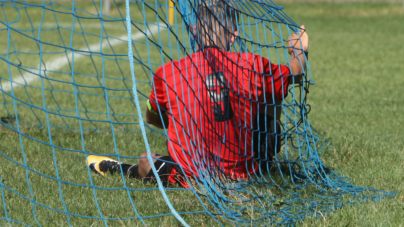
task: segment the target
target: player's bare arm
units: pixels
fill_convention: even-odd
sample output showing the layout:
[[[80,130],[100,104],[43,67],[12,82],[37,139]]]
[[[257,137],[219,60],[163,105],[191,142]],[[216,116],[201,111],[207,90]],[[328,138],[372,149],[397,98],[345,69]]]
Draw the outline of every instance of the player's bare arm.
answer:
[[[161,115],[159,113],[152,110],[149,110],[149,105],[146,109],[146,120],[145,118],[146,123],[147,123],[161,129],[169,127],[168,126],[168,119],[167,114],[166,112],[162,112]],[[164,123],[163,125],[162,119],[163,119]]]
[[[288,40],[288,44],[289,46],[293,46],[295,48],[289,47],[288,52],[291,56],[290,65],[290,69],[292,74],[298,76],[290,77],[289,80],[289,84],[295,83],[299,83],[301,80],[303,76],[303,72],[305,67],[306,67],[306,61],[304,51],[308,51],[309,47],[309,39],[304,25],[301,25],[299,32],[292,35]],[[293,80],[294,77],[294,82]]]

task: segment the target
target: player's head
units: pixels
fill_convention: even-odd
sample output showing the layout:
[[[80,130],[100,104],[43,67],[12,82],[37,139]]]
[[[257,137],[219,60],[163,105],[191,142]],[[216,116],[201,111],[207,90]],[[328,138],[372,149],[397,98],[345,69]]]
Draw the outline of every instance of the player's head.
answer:
[[[197,6],[196,19],[196,26],[192,26],[192,29],[197,42],[199,45],[208,46],[216,46],[222,49],[226,50],[234,43],[235,39],[238,35],[237,26],[239,15],[237,9],[234,4],[230,1],[226,0],[204,0]]]

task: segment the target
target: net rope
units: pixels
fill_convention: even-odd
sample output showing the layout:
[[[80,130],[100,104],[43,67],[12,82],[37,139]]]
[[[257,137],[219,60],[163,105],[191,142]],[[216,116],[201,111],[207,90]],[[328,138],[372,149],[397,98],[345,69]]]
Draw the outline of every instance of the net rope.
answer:
[[[219,98],[236,93],[239,102],[256,102],[255,108],[245,105],[233,110],[234,114],[215,121],[215,115],[207,112],[211,107],[204,106],[213,91],[206,91],[212,84],[207,80],[195,87],[197,79],[205,78],[207,72],[177,66],[174,62],[187,57],[195,69],[201,61],[226,63],[221,59],[212,61],[210,55],[192,55],[200,51],[201,43],[193,33],[199,21],[203,20],[198,11],[201,4],[211,7],[216,0],[173,0],[174,24],[169,24],[169,1],[114,1],[112,14],[103,14],[103,2],[25,1],[1,1],[0,34],[0,85],[1,95],[0,102],[0,132],[11,142],[0,147],[0,182],[1,194],[0,225],[50,225],[47,215],[53,214],[66,225],[85,225],[94,220],[106,225],[113,225],[122,221],[133,221],[146,225],[153,225],[152,220],[173,217],[186,227],[195,215],[201,215],[219,225],[292,225],[308,216],[320,217],[347,204],[395,196],[395,192],[387,192],[369,187],[356,187],[342,173],[326,168],[321,158],[323,152],[332,148],[332,144],[311,126],[308,117],[310,106],[307,102],[309,86],[313,85],[308,58],[302,82],[289,85],[283,94],[288,93],[279,104],[274,104],[275,96],[271,94],[262,101],[238,91],[230,78],[215,77],[212,83],[225,86],[219,93],[213,92],[213,97]],[[233,53],[260,55],[276,65],[289,65],[288,38],[299,29],[298,24],[285,14],[282,7],[269,0],[255,0],[251,1],[231,0],[223,3],[237,14],[237,30],[239,34],[229,51]],[[176,146],[182,148],[176,155],[192,155],[190,166],[196,166],[197,170],[184,178],[191,188],[164,184],[158,176],[152,185],[129,179],[123,175],[103,177],[93,173],[83,164],[88,155],[100,155],[113,158],[121,162],[135,164],[141,158],[140,153],[147,152],[148,162],[153,163],[152,153],[165,153]],[[280,114],[280,128],[275,130],[276,144],[281,149],[271,157],[267,155],[253,158],[259,167],[243,179],[228,175],[221,159],[216,157],[228,148],[228,143],[241,138],[244,145],[230,150],[241,157],[252,158],[255,143],[259,144],[271,135],[269,126],[257,127],[261,121],[265,126],[269,120],[265,117],[257,120],[257,111],[267,116],[269,108],[274,108],[276,114]],[[154,85],[157,76],[163,75],[162,82],[168,83],[169,72],[157,75],[156,71],[167,62],[173,71],[177,67],[181,74],[175,86],[165,85],[165,89],[172,90],[176,97],[168,95],[168,108],[157,105],[159,114],[171,113],[171,105],[183,106],[182,115],[173,118],[175,128],[158,130],[144,122],[146,103],[152,90],[159,92]],[[167,209],[145,211],[142,202],[151,203],[156,200],[140,196],[154,192]],[[107,209],[104,201],[125,200],[121,214]],[[183,209],[176,196],[185,192],[194,200]],[[235,137],[229,130],[231,123],[236,130],[252,136]],[[18,206],[24,206],[25,218],[17,215]],[[77,194],[89,204],[82,210]],[[223,113],[237,105],[230,100],[231,105],[222,107]],[[220,138],[221,144],[211,144],[210,137]],[[222,24],[227,23],[222,14],[216,14]],[[237,166],[250,166],[246,161]],[[186,136],[187,140],[182,144],[181,136]],[[151,164],[155,176],[158,170]],[[179,165],[183,172],[188,167]],[[206,47],[206,53],[215,48]],[[268,92],[274,88],[262,88]]]

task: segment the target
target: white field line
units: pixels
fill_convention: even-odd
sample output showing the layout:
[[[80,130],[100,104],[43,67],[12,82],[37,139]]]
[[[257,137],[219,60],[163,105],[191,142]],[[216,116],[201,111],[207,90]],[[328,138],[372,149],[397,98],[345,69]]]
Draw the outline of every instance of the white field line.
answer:
[[[117,22],[104,23],[103,25],[100,23],[81,23],[81,26],[77,21],[74,26],[75,29],[84,28],[96,28],[100,29],[104,27],[104,28],[113,29],[124,29],[126,26],[126,22],[121,22],[117,23]],[[44,22],[41,27],[44,28],[56,28],[57,26],[58,25],[69,29],[72,28],[72,23],[64,23],[66,22],[56,24],[55,22]],[[34,23],[34,28],[39,28],[41,24],[39,23]]]
[[[21,26],[22,25],[10,25],[12,28],[24,30],[25,29],[31,30],[32,29],[54,29],[58,27],[56,26],[63,27],[66,29],[72,29],[72,23],[68,23],[64,22],[56,24],[55,22],[45,22],[43,23],[33,23],[32,25],[28,23]],[[81,23],[81,26],[80,24],[76,22],[74,26],[74,30],[80,30],[81,28],[86,29],[98,29],[105,28],[109,30],[125,29],[126,23],[118,22],[120,23],[114,22],[104,23],[103,25],[100,23]],[[0,24],[0,29],[6,29],[6,25]]]
[[[58,57],[53,60],[49,61],[45,63],[46,69],[42,66],[41,75],[44,75],[44,71],[55,71],[65,66],[74,59],[74,61],[81,59],[82,57],[86,56],[79,52],[74,52],[68,55],[68,57],[64,56]],[[29,72],[23,73],[23,75],[13,79],[12,83],[8,81],[0,83],[3,91],[7,92],[11,91],[12,86],[15,90],[16,87],[23,86],[27,85],[40,78],[41,77]],[[92,45],[87,48],[83,48],[79,51],[87,51],[98,52],[104,48],[108,46],[114,46],[120,44],[127,43],[127,35],[124,35],[119,38],[107,41],[108,40],[103,40],[102,45],[98,43]],[[161,31],[162,30],[166,29],[165,25],[155,26],[157,25],[151,25],[147,31],[147,34],[150,35],[155,33],[159,31],[159,27]],[[141,31],[136,33],[132,35],[132,40],[138,40],[146,37]],[[38,74],[40,72],[33,72]]]

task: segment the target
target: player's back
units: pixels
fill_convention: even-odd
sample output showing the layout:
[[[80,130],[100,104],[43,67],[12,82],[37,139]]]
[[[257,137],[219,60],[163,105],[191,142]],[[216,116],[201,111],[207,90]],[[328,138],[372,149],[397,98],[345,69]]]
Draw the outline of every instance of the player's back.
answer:
[[[264,102],[269,93],[264,90],[268,90],[265,76],[264,71],[269,74],[269,61],[257,55],[246,53],[223,52],[215,48],[208,48],[203,51],[197,52],[177,61],[166,64],[163,68],[165,75],[167,99],[171,116],[168,131],[169,143],[168,148],[171,156],[186,169],[191,170],[197,177],[204,169],[210,174],[218,171],[232,177],[248,178],[248,173],[252,173],[256,167],[253,163],[253,157],[251,137],[258,111],[258,102]]]
[[[253,69],[248,61],[252,55],[231,53],[222,53],[217,49],[210,48],[204,52],[200,51],[165,67],[165,73],[172,72],[172,80],[166,79],[171,115],[168,133],[170,138],[169,149],[172,156],[186,169],[192,170],[197,175],[201,174],[194,171],[208,168],[208,173],[219,170],[230,176],[242,177],[248,172],[246,167],[249,166],[252,171],[251,132],[253,125],[252,116],[256,115],[256,98],[253,85],[250,79]]]

